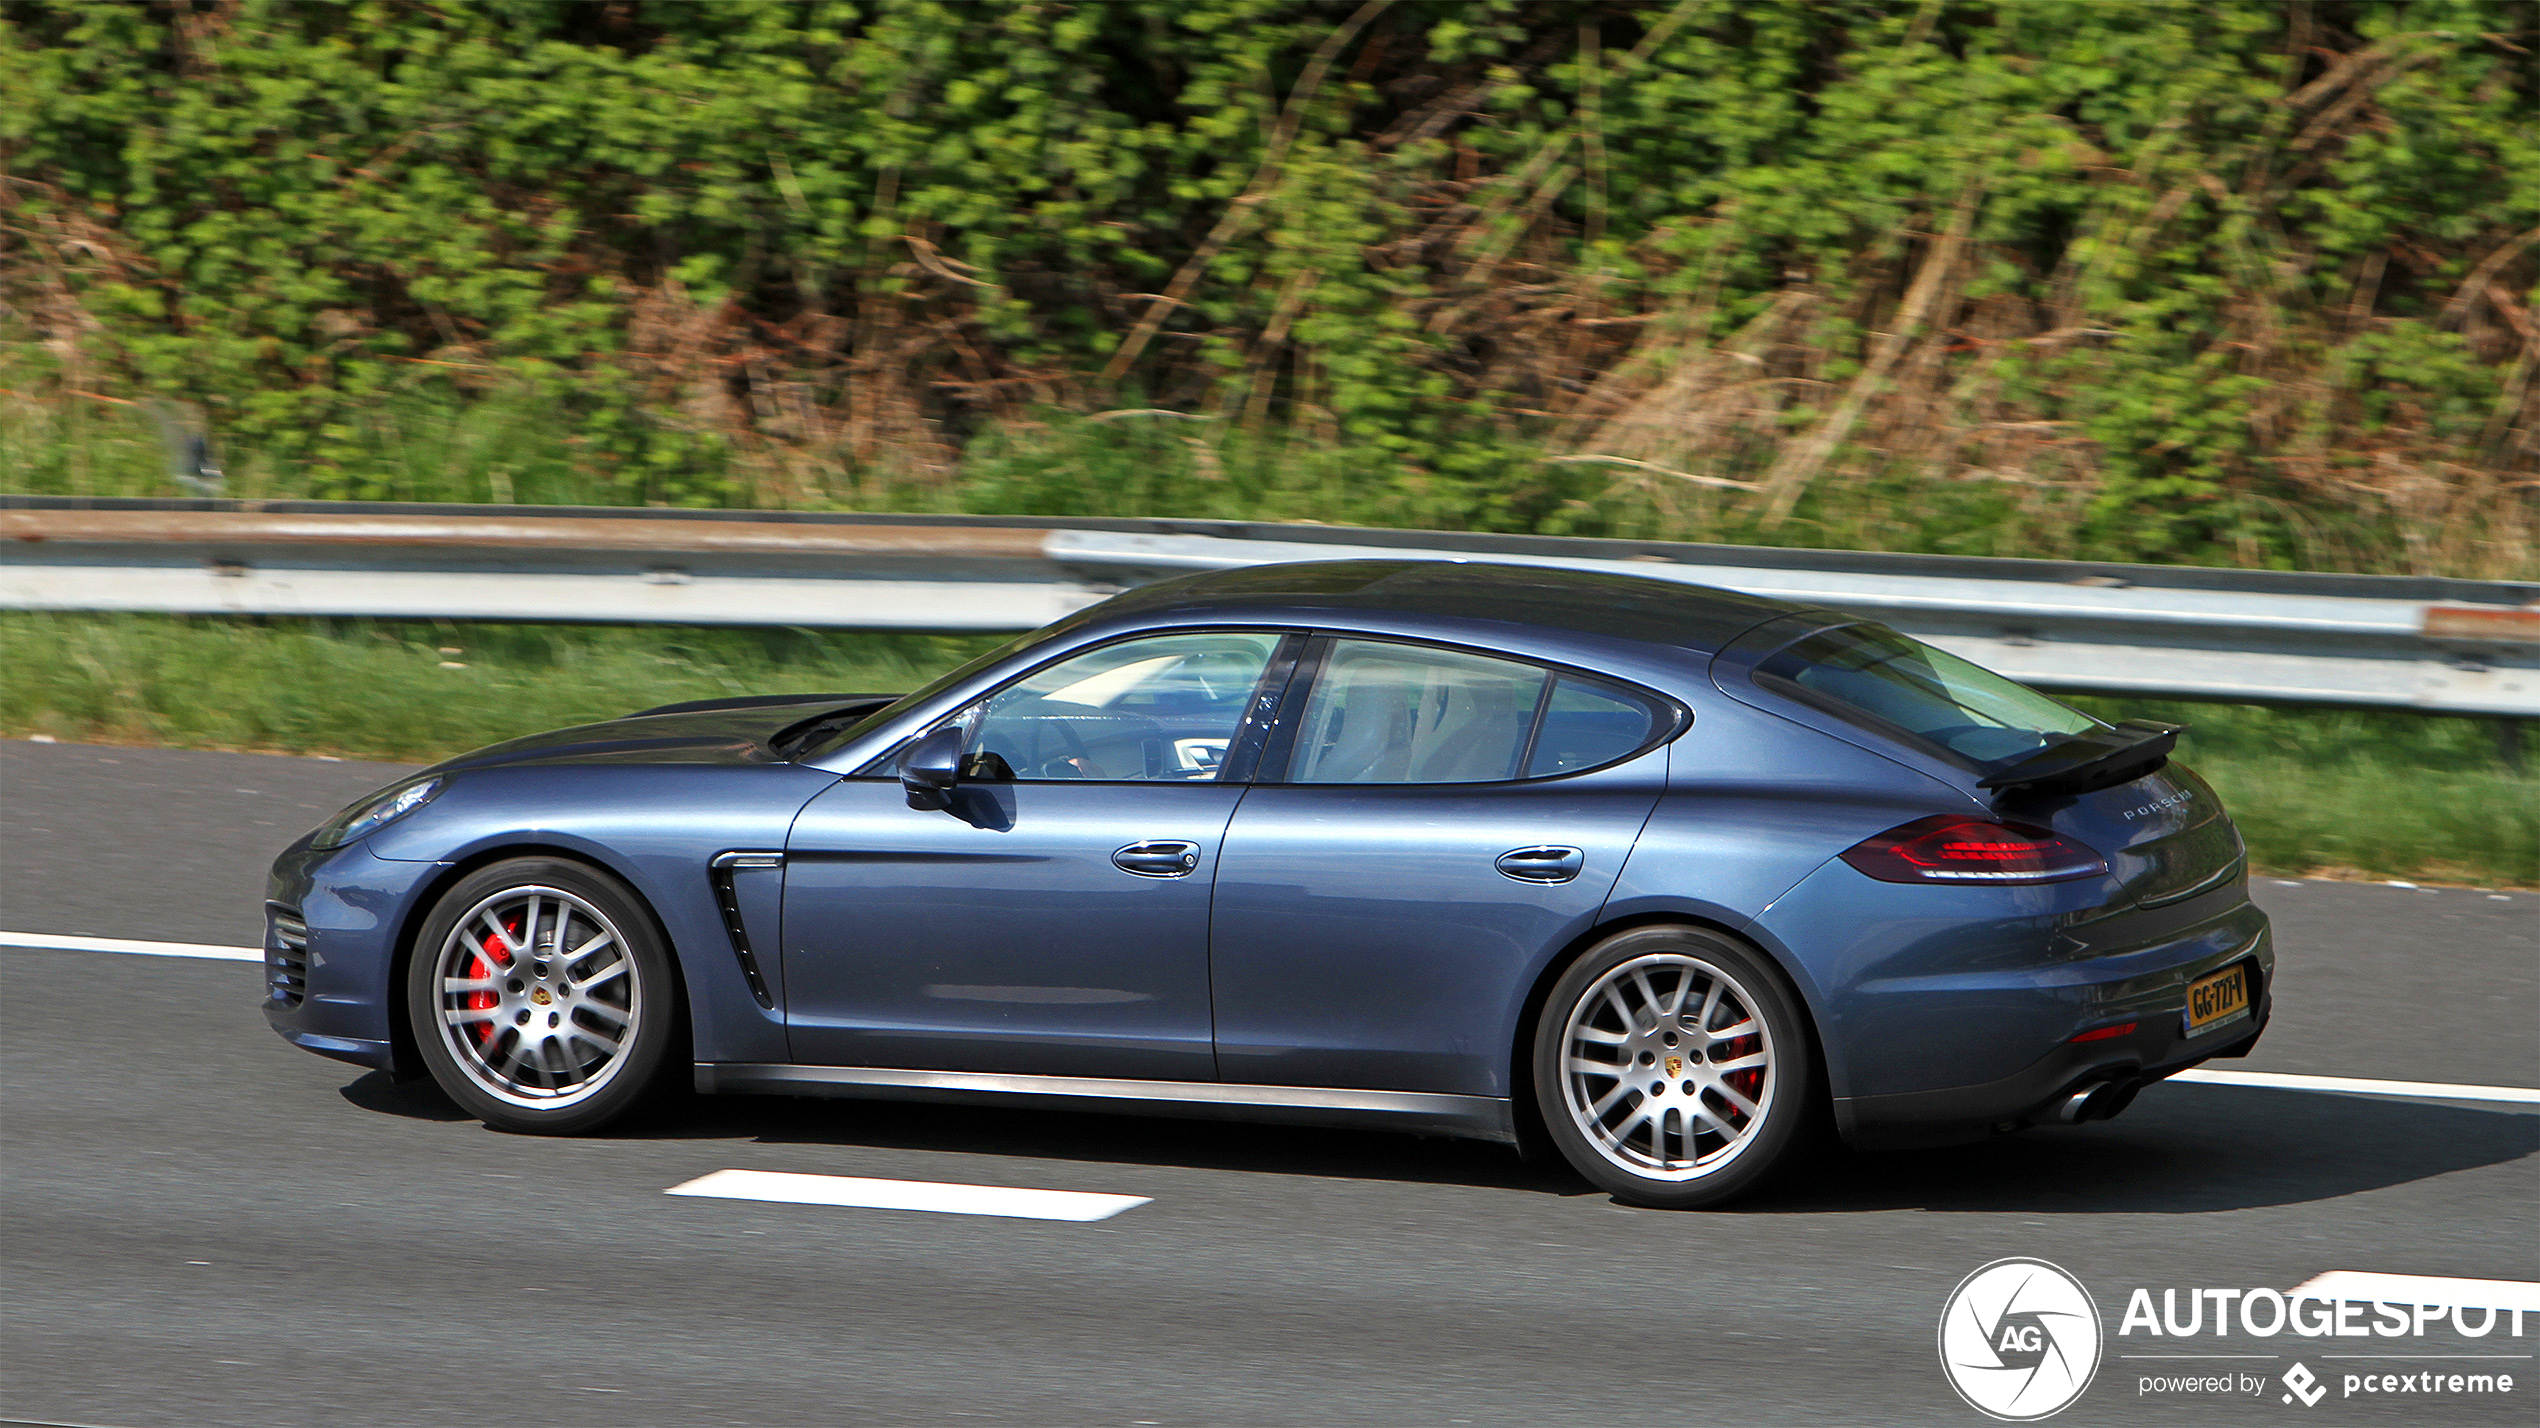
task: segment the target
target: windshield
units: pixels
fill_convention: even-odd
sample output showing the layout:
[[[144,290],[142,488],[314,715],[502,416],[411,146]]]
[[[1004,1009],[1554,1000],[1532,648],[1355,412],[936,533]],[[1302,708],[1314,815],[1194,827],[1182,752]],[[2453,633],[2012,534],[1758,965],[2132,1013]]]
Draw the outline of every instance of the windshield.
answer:
[[[1082,623],[1082,619],[1072,616],[1023,635],[960,666],[869,715],[834,730],[825,731],[792,755],[792,762],[813,762],[842,746],[860,732],[892,718],[964,680],[979,671],[1055,637]]]
[[[1822,631],[1787,646],[1762,662],[1754,673],[1757,683],[1883,733],[1899,734],[1989,772],[2010,765],[2067,736],[2103,727],[2098,720],[2047,696],[1941,650],[1877,625],[1862,624]]]

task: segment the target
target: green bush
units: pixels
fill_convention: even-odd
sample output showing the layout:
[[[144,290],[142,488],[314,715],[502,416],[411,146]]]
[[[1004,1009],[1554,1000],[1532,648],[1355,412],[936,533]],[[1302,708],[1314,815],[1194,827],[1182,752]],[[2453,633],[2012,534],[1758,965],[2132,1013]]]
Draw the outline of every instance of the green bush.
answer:
[[[1395,0],[671,3],[0,0],[0,456],[17,491],[168,491],[156,427],[199,413],[245,493],[914,508],[1078,499],[1050,469],[1100,441],[1049,416],[1157,406],[1201,418],[1166,443],[1191,476],[1149,496],[1233,510],[1207,482],[1278,468],[1285,512],[1460,527],[1638,533],[2478,574],[2531,568],[2534,351],[2527,306],[2540,261],[2540,89],[2529,0],[2054,5],[1976,0]],[[1124,419],[1098,435],[1163,443],[1161,419]]]

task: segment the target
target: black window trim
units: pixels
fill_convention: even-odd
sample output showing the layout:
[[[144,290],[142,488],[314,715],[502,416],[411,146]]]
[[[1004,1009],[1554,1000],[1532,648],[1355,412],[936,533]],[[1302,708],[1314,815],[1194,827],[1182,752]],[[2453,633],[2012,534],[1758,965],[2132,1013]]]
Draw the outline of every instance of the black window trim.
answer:
[[[1642,685],[1597,672],[1523,655],[1426,638],[1346,629],[1311,630],[1250,783],[1283,787],[1349,789],[1404,788],[1476,788],[1539,784],[1596,773],[1637,759],[1681,736],[1694,723],[1695,714],[1677,699]],[[1530,666],[1547,672],[1514,778],[1449,782],[1370,783],[1301,783],[1288,780],[1302,718],[1334,644],[1343,640],[1406,645]],[[1618,692],[1651,708],[1652,733],[1624,755],[1590,767],[1532,776],[1522,773],[1531,763],[1549,699],[1564,678]]]
[[[1023,680],[1077,657],[1143,639],[1218,634],[1278,636],[1256,688],[1247,697],[1244,717],[1230,741],[1227,758],[1217,778],[1206,780],[1128,779],[1017,779],[993,781],[993,786],[1046,786],[1241,785],[1253,781],[1247,775],[1260,764],[1259,752],[1273,720],[1260,718],[1259,706],[1267,694],[1288,689],[1310,637],[1307,631],[1284,625],[1210,625],[1137,629],[1068,650],[1014,674],[933,719],[925,721],[846,777],[859,780],[897,779],[897,759],[911,742],[948,721],[993,699]]]
[[[1284,708],[1312,637],[1306,631],[1284,630],[1252,695],[1248,699],[1243,717],[1230,743],[1217,783],[1250,785],[1263,762],[1264,754],[1276,730],[1279,713]]]
[[[1549,671],[1539,692],[1526,735],[1514,765],[1515,775],[1511,781],[1523,781],[1531,768],[1549,706],[1564,677],[1557,671]],[[1655,727],[1658,721],[1654,718],[1651,725]]]

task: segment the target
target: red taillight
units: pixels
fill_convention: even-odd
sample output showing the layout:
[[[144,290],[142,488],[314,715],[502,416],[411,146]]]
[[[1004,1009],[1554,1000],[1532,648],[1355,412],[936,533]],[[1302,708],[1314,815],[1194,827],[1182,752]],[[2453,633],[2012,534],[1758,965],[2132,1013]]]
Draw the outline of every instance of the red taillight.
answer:
[[[2121,1024],[2099,1027],[2079,1034],[2069,1039],[2072,1044],[2087,1043],[2127,1036],[2136,1030],[2138,1023],[2128,1022]]]
[[[1953,815],[1938,815],[1911,822],[1861,842],[1841,856],[1855,869],[1878,880],[1901,883],[2037,884],[2097,876],[2107,871],[2104,861],[2089,848],[2043,828]]]

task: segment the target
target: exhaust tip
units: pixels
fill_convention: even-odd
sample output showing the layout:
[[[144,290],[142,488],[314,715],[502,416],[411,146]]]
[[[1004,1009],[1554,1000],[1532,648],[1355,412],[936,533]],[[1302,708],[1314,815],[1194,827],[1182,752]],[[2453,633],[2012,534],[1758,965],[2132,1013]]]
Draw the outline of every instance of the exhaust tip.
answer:
[[[2103,1088],[2087,1102],[2086,1113],[2090,1119],[2102,1121],[2113,1120],[2131,1105],[2142,1087],[2143,1082],[2131,1080],[2111,1083]]]
[[[2137,1083],[2129,1081],[2105,1081],[2086,1085],[2070,1093],[2055,1104],[2052,1118],[2063,1125],[2114,1119],[2132,1103],[2139,1088]]]
[[[2112,1083],[2101,1082],[2085,1086],[2072,1092],[2056,1104],[2052,1117],[2060,1124],[2077,1124],[2089,1118],[2090,1102],[2101,1093],[2111,1088]]]

